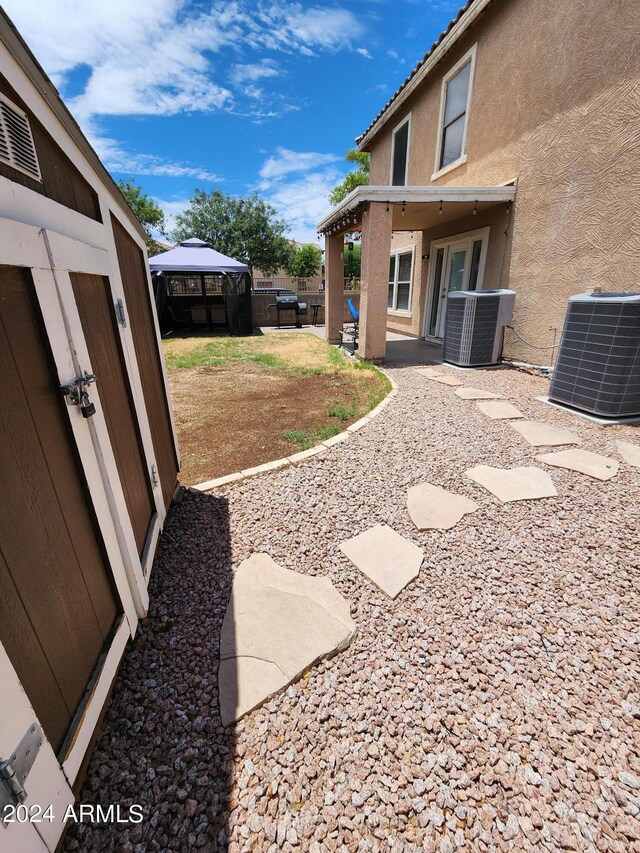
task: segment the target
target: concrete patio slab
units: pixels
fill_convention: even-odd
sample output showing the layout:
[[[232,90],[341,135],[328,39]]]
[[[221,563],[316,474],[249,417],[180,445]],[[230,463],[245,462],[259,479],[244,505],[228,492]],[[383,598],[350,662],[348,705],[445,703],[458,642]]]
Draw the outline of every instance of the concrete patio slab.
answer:
[[[619,462],[615,459],[599,455],[592,452],[580,449],[572,449],[554,453],[537,456],[535,460],[554,466],[579,472],[599,480],[606,481],[617,474],[619,467]]]
[[[333,586],[327,578],[307,576],[281,568],[268,554],[256,553],[242,563],[234,574],[230,601],[225,614],[221,632],[219,682],[221,718],[224,725],[228,725],[254,709],[302,675],[312,665],[346,648],[355,635],[356,627],[350,615],[350,605]]]
[[[508,402],[494,401],[496,402],[489,401],[487,402],[477,402],[476,405],[481,412],[492,419],[508,419],[523,418],[524,416],[518,409]]]
[[[411,518],[416,527],[421,530],[430,529],[450,529],[458,523],[465,514],[474,512],[478,509],[478,505],[466,498],[429,483],[423,483],[409,489],[407,497],[407,508]]]
[[[629,442],[618,440],[616,443],[617,450],[626,462],[632,466],[640,468],[640,445]]]
[[[535,447],[544,446],[550,446],[572,444],[581,444],[581,439],[574,433],[568,430],[561,428],[542,422],[526,420],[521,420],[510,424],[512,428],[518,432],[529,444]]]
[[[504,469],[481,465],[465,471],[466,476],[485,488],[502,502],[506,503],[514,501],[539,499],[556,496],[557,492],[550,476],[543,470],[533,466]]]
[[[364,574],[377,586],[391,598],[395,598],[404,587],[417,576],[424,557],[423,551],[416,545],[403,537],[386,525],[379,524],[339,545],[340,549],[356,566]]]
[[[470,387],[461,387],[456,389],[455,394],[461,398],[467,400],[483,400],[500,399],[502,396],[496,393]]]

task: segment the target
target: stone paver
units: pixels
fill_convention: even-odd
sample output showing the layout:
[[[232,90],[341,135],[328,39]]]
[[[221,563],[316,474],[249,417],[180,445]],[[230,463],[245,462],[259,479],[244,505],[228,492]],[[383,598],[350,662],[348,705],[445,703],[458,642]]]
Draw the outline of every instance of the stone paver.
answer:
[[[322,659],[346,648],[355,634],[356,626],[351,618],[349,605],[327,578],[311,577],[283,569],[269,555],[256,553],[240,564],[234,576],[231,597],[223,622],[220,643],[220,668],[219,673],[220,709],[223,725],[229,725],[287,686],[312,665]]]
[[[455,394],[461,398],[467,400],[486,400],[499,399],[500,395],[494,392],[484,390],[471,387],[460,387],[456,389]]]
[[[535,447],[542,446],[550,446],[572,444],[581,444],[580,438],[574,433],[568,430],[538,421],[520,420],[510,424],[512,428],[516,431],[531,445]]]
[[[379,524],[340,544],[340,549],[356,566],[364,574],[384,592],[392,598],[396,597],[403,588],[418,575],[425,554],[418,546],[406,539],[386,525]]]
[[[518,409],[508,402],[492,401],[486,402],[477,402],[476,405],[481,412],[492,419],[508,419],[523,418],[524,416]]]
[[[619,462],[614,459],[581,449],[572,449],[550,454],[538,455],[536,460],[552,466],[569,469],[589,476],[602,481],[608,480],[617,474],[619,467]]]
[[[429,483],[422,483],[409,489],[407,497],[407,508],[413,522],[419,530],[432,529],[449,529],[456,525],[465,514],[475,512],[478,508],[477,504],[465,497],[448,491],[442,488]]]
[[[454,377],[446,375],[441,376],[434,376],[428,377],[434,381],[444,385],[454,387],[463,385],[462,381]]]
[[[485,488],[504,503],[523,500],[532,500],[556,496],[557,492],[550,476],[542,469],[532,466],[504,469],[483,465],[479,465],[465,472],[466,476]]]
[[[628,442],[618,440],[616,443],[616,448],[625,461],[630,465],[640,468],[640,445]]]
[[[435,368],[431,367],[424,367],[422,368],[416,368],[414,372],[425,376],[429,378],[433,378],[445,375],[440,371]]]

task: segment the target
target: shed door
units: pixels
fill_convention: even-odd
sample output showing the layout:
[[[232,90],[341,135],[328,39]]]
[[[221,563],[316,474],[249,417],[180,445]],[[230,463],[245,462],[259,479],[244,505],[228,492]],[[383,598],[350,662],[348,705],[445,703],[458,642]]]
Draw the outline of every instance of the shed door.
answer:
[[[109,279],[99,275],[69,273],[86,341],[92,368],[99,378],[99,392],[110,438],[139,555],[142,555],[151,523],[155,515],[155,505],[130,387],[115,317]]]
[[[164,372],[156,331],[153,307],[148,282],[148,266],[141,249],[112,214],[111,220],[119,265],[137,361],[140,367],[140,377],[165,505],[168,509],[172,500],[176,485],[179,466],[171,424],[172,420],[167,398]]]
[[[0,266],[0,469],[2,476],[0,523],[0,638],[54,750],[59,751],[122,607],[112,584],[92,507],[53,366],[29,270],[20,267]]]

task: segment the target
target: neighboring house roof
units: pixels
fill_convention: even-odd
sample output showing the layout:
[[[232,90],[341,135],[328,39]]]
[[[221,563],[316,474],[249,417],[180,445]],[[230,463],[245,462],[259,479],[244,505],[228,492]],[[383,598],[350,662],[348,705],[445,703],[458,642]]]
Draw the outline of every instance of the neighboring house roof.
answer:
[[[214,272],[241,273],[250,271],[248,265],[220,253],[213,249],[206,243],[196,238],[191,238],[182,242],[175,248],[150,258],[149,263],[151,270],[169,272],[175,271],[188,272]]]
[[[139,235],[146,240],[147,236],[145,232],[116,183],[88,141],[74,118],[64,103],[55,87],[4,10],[0,6],[0,39],[33,84],[104,184]]]
[[[381,127],[395,112],[432,68],[452,46],[468,27],[477,17],[493,0],[468,0],[448,26],[440,35],[436,41],[363,133],[356,138],[356,142],[361,150],[367,150],[368,144]]]

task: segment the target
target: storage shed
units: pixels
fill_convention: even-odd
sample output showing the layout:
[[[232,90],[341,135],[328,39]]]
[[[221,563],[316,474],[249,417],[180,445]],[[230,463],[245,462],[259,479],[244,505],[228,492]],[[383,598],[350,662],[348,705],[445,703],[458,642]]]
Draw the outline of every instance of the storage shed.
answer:
[[[0,399],[0,469],[2,473],[0,537],[0,760],[15,776],[11,785],[0,779],[0,805],[52,806],[53,821],[9,823],[0,833],[2,850],[54,851],[62,833],[65,807],[71,802],[126,645],[148,608],[147,582],[158,539],[176,488],[179,459],[145,251],[145,235],[118,189],[15,28],[0,9]]]

